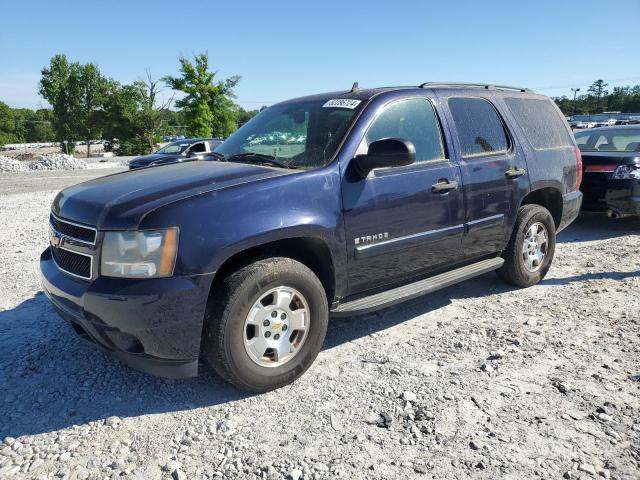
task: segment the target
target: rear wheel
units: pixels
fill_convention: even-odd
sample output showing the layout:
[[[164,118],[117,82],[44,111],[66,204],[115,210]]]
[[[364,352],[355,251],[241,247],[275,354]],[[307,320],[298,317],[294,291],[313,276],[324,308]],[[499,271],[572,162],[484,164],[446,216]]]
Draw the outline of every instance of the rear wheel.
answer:
[[[288,258],[272,258],[255,262],[233,273],[220,284],[215,286],[206,315],[203,343],[203,354],[210,365],[225,379],[241,389],[258,392],[262,392],[278,388],[292,382],[302,375],[315,359],[323,344],[328,322],[328,304],[322,284],[312,271],[303,264]]]
[[[511,238],[503,255],[505,263],[497,272],[498,276],[505,281],[514,285],[522,287],[528,287],[536,284],[544,278],[550,267],[555,252],[556,234],[554,221],[549,211],[540,205],[524,205],[519,211]]]

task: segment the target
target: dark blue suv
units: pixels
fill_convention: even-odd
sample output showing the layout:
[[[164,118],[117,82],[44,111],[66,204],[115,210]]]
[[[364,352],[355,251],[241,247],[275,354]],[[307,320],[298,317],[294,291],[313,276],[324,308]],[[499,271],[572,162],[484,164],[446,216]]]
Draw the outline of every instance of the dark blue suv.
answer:
[[[157,375],[177,377],[196,375],[200,357],[206,360],[220,375],[240,388],[262,392],[286,385],[304,373],[321,349],[330,315],[352,315],[376,310],[493,270],[505,281],[524,288],[536,284],[546,275],[554,254],[556,233],[573,221],[580,210],[581,157],[567,124],[551,100],[525,89],[486,85],[424,84],[417,87],[358,89],[305,97],[273,105],[248,122],[214,151],[211,160],[126,172],[93,180],[62,190],[53,202],[50,220],[51,244],[40,257],[44,289],[57,311],[79,334],[134,367]]]

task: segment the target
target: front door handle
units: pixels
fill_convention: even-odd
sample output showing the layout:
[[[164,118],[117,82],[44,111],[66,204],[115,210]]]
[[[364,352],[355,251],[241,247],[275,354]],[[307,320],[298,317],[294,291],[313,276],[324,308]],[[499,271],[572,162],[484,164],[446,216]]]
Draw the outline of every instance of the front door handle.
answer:
[[[525,175],[526,174],[526,170],[522,168],[514,167],[505,172],[506,177],[509,179],[515,179]]]
[[[432,192],[437,193],[446,193],[450,191],[458,188],[458,181],[440,181],[432,185]]]

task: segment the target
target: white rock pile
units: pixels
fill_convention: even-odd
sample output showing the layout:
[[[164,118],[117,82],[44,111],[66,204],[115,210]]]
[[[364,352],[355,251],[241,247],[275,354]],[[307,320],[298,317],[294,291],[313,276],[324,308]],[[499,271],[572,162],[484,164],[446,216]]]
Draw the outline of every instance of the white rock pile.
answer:
[[[29,170],[28,166],[28,162],[24,162],[8,157],[0,155],[0,172],[20,172]]]
[[[86,161],[64,154],[50,154],[41,156],[36,160],[29,163],[29,169],[34,170],[69,170],[86,169],[87,165]]]
[[[87,165],[86,161],[64,154],[49,154],[38,157],[38,159],[31,161],[21,161],[8,157],[0,155],[0,173],[11,172],[24,172],[32,170],[69,170],[86,169]]]

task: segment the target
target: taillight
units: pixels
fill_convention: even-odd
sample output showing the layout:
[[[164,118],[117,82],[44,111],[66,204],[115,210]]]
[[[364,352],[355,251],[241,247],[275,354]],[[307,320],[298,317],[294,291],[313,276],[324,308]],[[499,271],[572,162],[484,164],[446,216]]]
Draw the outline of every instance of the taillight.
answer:
[[[582,155],[580,150],[579,147],[575,146],[576,164],[576,189],[579,189],[582,181],[583,175],[583,168]]]

